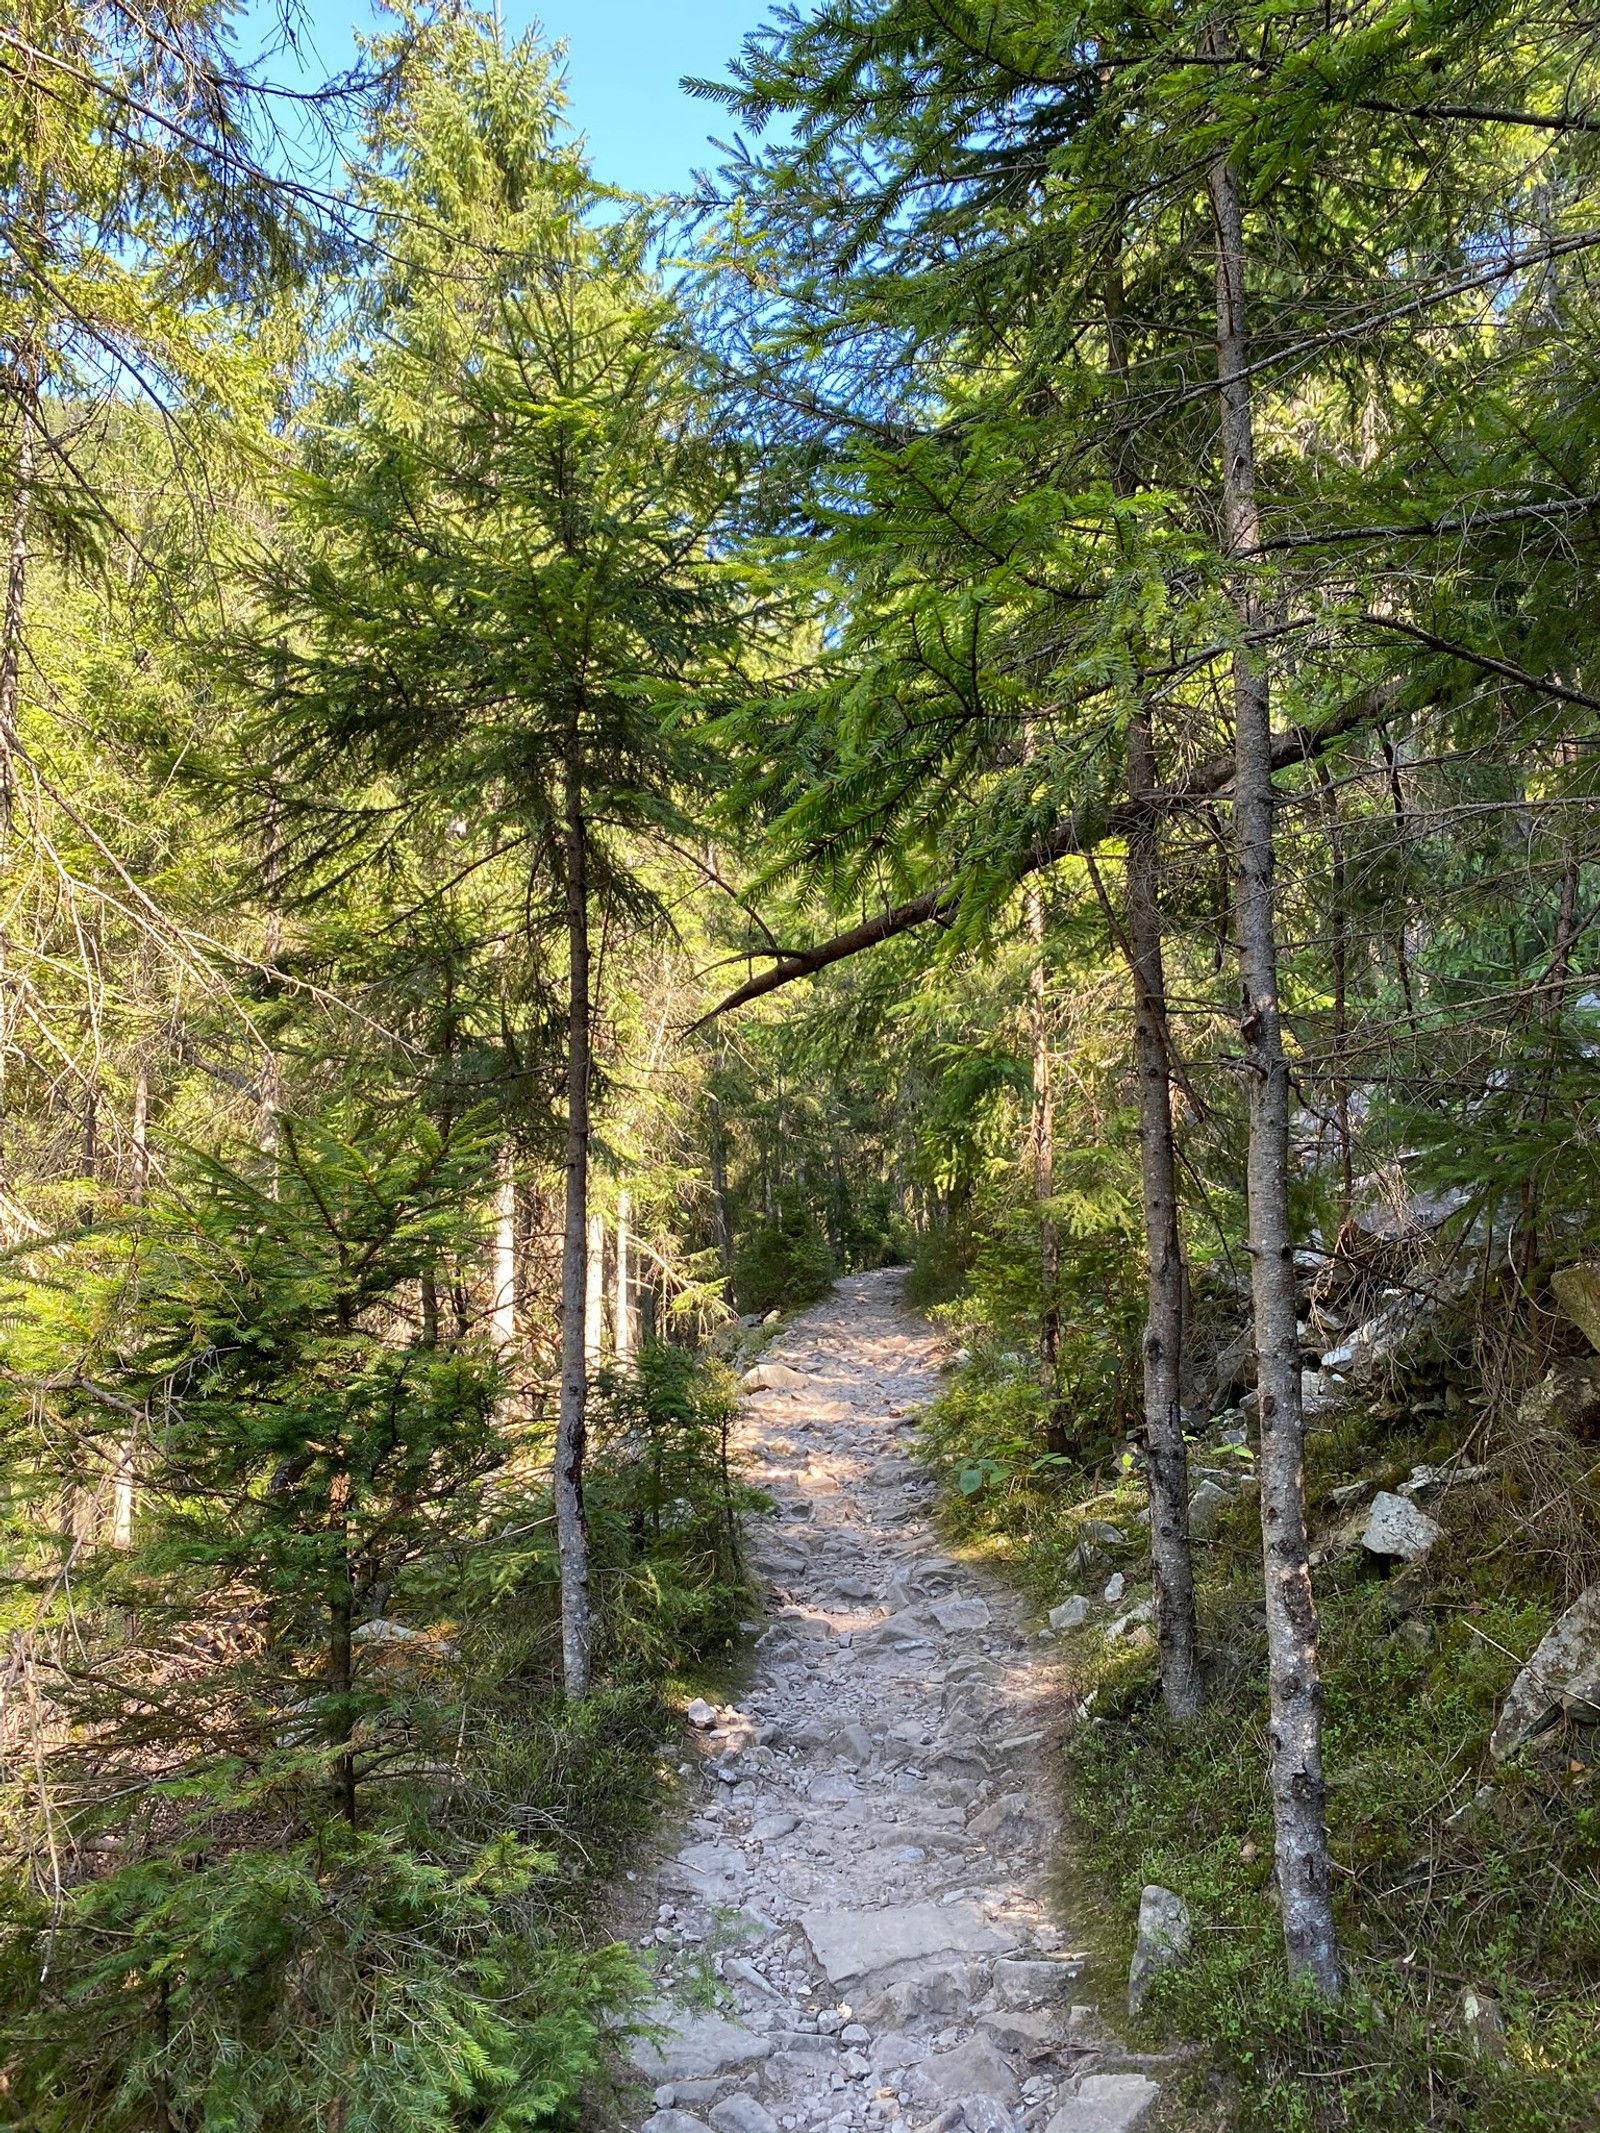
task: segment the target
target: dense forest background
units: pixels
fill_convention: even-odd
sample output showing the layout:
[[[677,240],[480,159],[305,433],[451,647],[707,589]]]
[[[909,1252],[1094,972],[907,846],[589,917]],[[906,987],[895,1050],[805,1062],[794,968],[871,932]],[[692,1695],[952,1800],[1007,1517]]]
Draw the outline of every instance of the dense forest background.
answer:
[[[1600,1636],[1535,1733],[1488,1738],[1517,1667],[1600,1573],[1600,858],[1594,550],[1600,519],[1600,60],[1592,21],[1564,5],[1072,9],[1025,0],[819,0],[780,12],[706,92],[731,140],[689,199],[648,203],[610,191],[574,143],[553,52],[467,8],[395,1],[351,77],[291,99],[245,51],[227,0],[11,0],[0,19],[0,1439],[4,1622],[0,2122],[36,2133],[415,2133],[601,2123],[608,2043],[647,1982],[600,1928],[602,1892],[669,1787],[673,1696],[743,1634],[730,1364],[841,1270],[895,1263],[961,1346],[922,1439],[954,1534],[1003,1558],[1047,1610],[1114,1569],[1149,1585],[1150,1629],[1063,1640],[1074,1855],[1115,1939],[1143,1881],[1182,1885],[1207,1931],[1143,2019],[1195,2039],[1238,2127],[1580,2128],[1600,2087]],[[1373,1489],[1425,1513],[1392,1552],[1362,1542]]]

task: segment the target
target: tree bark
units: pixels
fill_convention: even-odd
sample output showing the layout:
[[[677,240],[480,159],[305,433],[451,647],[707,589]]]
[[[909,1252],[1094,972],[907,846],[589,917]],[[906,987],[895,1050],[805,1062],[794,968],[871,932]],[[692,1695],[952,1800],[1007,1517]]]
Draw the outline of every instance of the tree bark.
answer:
[[[9,530],[3,616],[0,620],[0,834],[8,846],[14,795],[14,755],[20,691],[20,671],[26,600],[29,525],[36,474],[39,413],[37,361],[25,353],[19,356],[13,393],[17,415],[16,454],[11,520]]]
[[[1188,1463],[1180,1408],[1187,1276],[1179,1220],[1161,920],[1158,897],[1157,818],[1152,806],[1139,807],[1126,849],[1126,915],[1134,1000],[1134,1050],[1138,1093],[1142,1207],[1146,1242],[1147,1316],[1142,1345],[1145,1439],[1150,1506],[1150,1534],[1160,1673],[1165,1706],[1177,1721],[1193,1717],[1203,1697],[1188,1507]],[[1147,800],[1155,789],[1155,759],[1151,715],[1142,707],[1129,724],[1125,748],[1130,801]]]
[[[1030,885],[1025,898],[1026,925],[1033,952],[1029,989],[1029,1016],[1032,1059],[1032,1099],[1031,1140],[1034,1196],[1039,1215],[1041,1306],[1039,1329],[1039,1369],[1045,1406],[1047,1451],[1062,1457],[1070,1451],[1070,1436],[1057,1382],[1060,1339],[1060,1318],[1057,1292],[1060,1268],[1059,1238],[1054,1220],[1045,1210],[1054,1190],[1054,1113],[1049,1036],[1044,906],[1038,885]]]
[[[569,736],[564,774],[565,880],[569,975],[568,1096],[562,1272],[561,1374],[554,1482],[561,1588],[563,1673],[567,1697],[580,1701],[589,1693],[592,1641],[588,1535],[584,1501],[588,1377],[585,1349],[591,1024],[586,829],[577,731]]]
[[[1128,954],[1134,999],[1134,1053],[1138,1097],[1142,1210],[1146,1252],[1147,1314],[1142,1344],[1143,1400],[1158,1659],[1165,1708],[1179,1722],[1192,1718],[1204,1700],[1189,1521],[1188,1465],[1181,1410],[1187,1276],[1179,1218],[1162,924],[1159,896],[1159,812],[1154,726],[1148,706],[1142,700],[1129,723],[1125,746],[1129,817],[1125,867],[1125,907]],[[1109,364],[1119,400],[1127,399],[1128,345],[1120,248],[1106,276],[1106,317]],[[1112,488],[1119,498],[1135,494],[1136,476],[1130,441],[1120,424],[1113,438]]]
[[[1289,1077],[1281,1026],[1274,896],[1274,837],[1269,684],[1246,641],[1260,619],[1254,583],[1240,570],[1232,588],[1241,641],[1234,655],[1235,741],[1234,824],[1241,996],[1240,1030],[1249,1094],[1247,1197],[1261,1430],[1260,1491],[1269,1667],[1269,1778],[1273,1803],[1279,1897],[1289,1971],[1332,2000],[1341,1986],[1325,1816],[1318,1625],[1307,1550],[1296,1284],[1289,1210]],[[1236,170],[1223,158],[1209,172],[1209,191],[1216,232],[1217,351],[1225,547],[1236,558],[1253,554],[1259,543],[1246,297],[1242,194]]]
[[[619,1366],[626,1367],[632,1357],[633,1341],[629,1240],[631,1217],[631,1194],[624,1188],[619,1190],[617,1207],[614,1306],[614,1353]]]
[[[604,1266],[605,1226],[603,1214],[596,1212],[588,1216],[587,1235],[584,1322],[585,1371],[592,1377],[599,1367],[603,1350],[604,1332]]]
[[[496,1348],[503,1356],[513,1349],[516,1331],[516,1240],[515,1236],[516,1192],[513,1149],[508,1141],[501,1145],[497,1168],[494,1229],[491,1251],[491,1335]]]

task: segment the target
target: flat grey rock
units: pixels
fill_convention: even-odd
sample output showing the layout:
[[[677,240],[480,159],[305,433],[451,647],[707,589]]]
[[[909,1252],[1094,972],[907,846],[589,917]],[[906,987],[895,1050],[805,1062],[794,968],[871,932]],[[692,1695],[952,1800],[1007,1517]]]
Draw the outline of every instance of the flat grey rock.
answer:
[[[1159,2086],[1140,2074],[1100,2074],[1083,2078],[1074,2096],[1065,2101],[1049,2120],[1045,2133],[1129,2133],[1145,2119],[1160,2094]]]
[[[1079,1594],[1071,1596],[1050,1610],[1048,1616],[1049,1626],[1054,1630],[1062,1632],[1082,1627],[1088,1619],[1091,1603],[1087,1596]]]
[[[645,2011],[645,2019],[661,2029],[658,2037],[637,2039],[629,2051],[629,2060],[639,2072],[655,2082],[701,2079],[759,2063],[772,2049],[770,2039],[717,2014],[689,2014],[659,2001]]]
[[[763,1843],[772,1842],[792,1833],[798,1827],[798,1819],[793,1813],[777,1812],[758,1817],[752,1826],[750,1834],[754,1840]]]
[[[1004,2050],[1024,2056],[1042,2056],[1055,2050],[1062,2041],[1066,2026],[1058,2010],[1001,2009],[979,2016],[980,2024]]]
[[[922,2094],[955,2100],[987,2096],[1009,2113],[1021,2101],[1017,2078],[993,2038],[981,2030],[951,2050],[934,2054],[917,2067],[913,2084]]]
[[[955,1597],[931,1602],[928,1610],[940,1628],[949,1633],[978,1631],[987,1628],[990,1622],[990,1612],[986,1603],[980,1598]]]
[[[760,2101],[744,2092],[737,2092],[718,2103],[709,2114],[710,2123],[717,2133],[779,2133],[779,2122]]]
[[[951,1954],[998,1955],[1008,1947],[1010,1938],[990,1926],[971,1905],[925,1903],[866,1911],[815,1911],[801,1914],[800,1925],[831,1984],[844,1985],[932,1957]]]
[[[1022,2009],[1051,2006],[1068,2001],[1075,1981],[1083,1967],[1081,1961],[1007,1957],[996,1961],[993,1972],[994,1997],[1004,2009]]]
[[[706,2121],[676,2107],[667,2107],[658,2110],[643,2122],[641,2133],[709,2133]]]

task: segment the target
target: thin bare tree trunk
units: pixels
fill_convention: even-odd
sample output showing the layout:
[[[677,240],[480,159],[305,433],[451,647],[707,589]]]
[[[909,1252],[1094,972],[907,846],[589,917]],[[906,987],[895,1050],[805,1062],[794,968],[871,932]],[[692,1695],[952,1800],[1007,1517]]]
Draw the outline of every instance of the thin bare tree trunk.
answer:
[[[1147,1316],[1142,1345],[1143,1401],[1158,1658],[1164,1702],[1173,1719],[1187,1720],[1201,1707],[1203,1692],[1189,1522],[1188,1464],[1181,1410],[1187,1276],[1180,1229],[1159,875],[1156,758],[1153,719],[1143,703],[1130,721],[1125,743],[1127,788],[1134,821],[1127,841],[1125,895],[1128,955],[1134,995],[1134,1032],[1147,1286]],[[1123,284],[1119,258],[1106,275],[1107,348],[1119,398],[1127,395],[1128,355]],[[1114,445],[1113,490],[1124,498],[1135,493],[1136,479],[1129,440],[1119,431]]]
[[[593,1629],[589,1577],[589,1544],[584,1499],[588,1379],[585,1356],[591,1017],[586,835],[578,738],[576,730],[569,736],[565,775],[565,879],[569,970],[568,1105],[562,1269],[561,1375],[554,1483],[561,1585],[563,1669],[567,1696],[584,1699],[590,1686]]]
[[[516,1192],[513,1151],[508,1141],[500,1149],[497,1170],[494,1227],[491,1250],[491,1335],[496,1348],[503,1353],[511,1351],[516,1336]]]
[[[1269,1666],[1269,1776],[1274,1815],[1278,1890],[1289,1971],[1331,2000],[1341,1987],[1325,1817],[1319,1634],[1307,1549],[1297,1296],[1289,1206],[1289,1076],[1281,1026],[1274,896],[1274,837],[1269,684],[1247,641],[1259,621],[1257,596],[1247,572],[1238,573],[1233,595],[1241,639],[1234,656],[1236,901],[1241,984],[1240,1030],[1249,1092],[1247,1192],[1261,1432],[1260,1490]],[[1259,544],[1246,298],[1242,195],[1236,170],[1225,158],[1212,166],[1208,183],[1216,233],[1217,349],[1225,543],[1231,557],[1251,558]]]
[[[1181,1411],[1186,1275],[1179,1220],[1154,803],[1156,766],[1151,718],[1143,708],[1129,723],[1126,750],[1129,796],[1140,808],[1126,848],[1126,912],[1135,1009],[1134,1031],[1147,1280],[1147,1317],[1142,1346],[1146,1459],[1150,1501],[1150,1535],[1160,1672],[1164,1701],[1173,1718],[1187,1720],[1199,1709],[1203,1695],[1188,1510],[1188,1465]]]
[[[113,1488],[113,1546],[123,1550],[131,1549],[136,1505],[138,1444],[137,1434],[130,1430],[120,1442]],[[147,1065],[141,1060],[136,1073],[131,1126],[132,1156],[131,1198],[136,1205],[142,1203],[148,1183],[148,1142],[149,1074]]]
[[[8,543],[4,609],[0,624],[0,821],[8,843],[13,801],[14,756],[20,689],[20,672],[26,600],[29,525],[36,474],[39,412],[37,363],[26,354],[19,356],[13,393],[17,413],[15,479]]]
[[[592,1377],[599,1367],[603,1348],[604,1324],[604,1265],[605,1225],[603,1215],[597,1212],[588,1216],[587,1236],[584,1323],[586,1372]]]
[[[1064,1456],[1071,1447],[1057,1384],[1061,1323],[1057,1295],[1060,1266],[1059,1239],[1054,1219],[1044,1210],[1053,1195],[1055,1166],[1054,1122],[1043,897],[1037,886],[1031,884],[1025,895],[1026,926],[1033,953],[1029,985],[1029,1019],[1032,1062],[1031,1142],[1035,1204],[1040,1208],[1039,1235],[1042,1304],[1039,1325],[1039,1368],[1045,1404],[1047,1449]]]
[[[13,393],[17,412],[15,485],[8,541],[3,614],[0,618],[0,869],[9,869],[14,843],[15,761],[26,600],[29,526],[36,475],[39,420],[39,366],[36,352],[25,350],[18,353]],[[0,995],[0,1137],[4,1132],[9,1093],[9,1062],[13,1022],[13,1001]],[[0,931],[0,987],[9,995],[10,943]]]
[[[615,1239],[614,1300],[614,1320],[613,1343],[615,1357],[619,1366],[626,1367],[631,1359],[633,1346],[630,1251],[631,1196],[625,1187],[618,1192]]]
[[[1325,763],[1318,763],[1316,772],[1328,817],[1331,879],[1330,950],[1334,988],[1333,1015],[1333,1068],[1332,1089],[1339,1146],[1341,1228],[1349,1221],[1353,1206],[1354,1184],[1353,1146],[1347,1052],[1349,947],[1345,848],[1337,794]]]

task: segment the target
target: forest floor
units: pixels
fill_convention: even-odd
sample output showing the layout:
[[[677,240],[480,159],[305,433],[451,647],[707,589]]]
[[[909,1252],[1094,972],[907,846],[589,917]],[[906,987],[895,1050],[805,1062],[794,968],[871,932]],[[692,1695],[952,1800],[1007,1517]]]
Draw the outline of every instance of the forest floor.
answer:
[[[787,1324],[766,1352],[737,1428],[741,1465],[777,1506],[747,1532],[750,1566],[769,1608],[743,1692],[729,1705],[690,1705],[691,1759],[680,1770],[691,1813],[680,1850],[641,1880],[635,1935],[657,1970],[656,2036],[633,2050],[645,2133],[774,2133],[774,2129],[885,2129],[885,2133],[1115,2133],[1159,2116],[1158,2063],[1132,2056],[1081,1997],[1084,1961],[1059,1910],[1056,1749],[1066,1707],[1047,1649],[1027,1634],[1022,1600],[988,1574],[943,1552],[930,1523],[932,1484],[906,1455],[917,1409],[938,1391],[944,1340],[901,1302],[901,1273],[890,1269],[841,1279],[830,1298]]]

